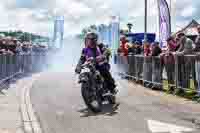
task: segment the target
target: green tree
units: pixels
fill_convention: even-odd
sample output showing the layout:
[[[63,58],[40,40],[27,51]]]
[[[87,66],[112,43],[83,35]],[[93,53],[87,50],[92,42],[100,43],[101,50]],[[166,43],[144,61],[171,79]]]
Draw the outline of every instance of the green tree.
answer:
[[[131,32],[133,25],[134,24],[128,23],[127,26],[128,28],[128,32]]]
[[[92,25],[91,24],[90,29],[95,30],[97,30],[97,26],[96,25]]]

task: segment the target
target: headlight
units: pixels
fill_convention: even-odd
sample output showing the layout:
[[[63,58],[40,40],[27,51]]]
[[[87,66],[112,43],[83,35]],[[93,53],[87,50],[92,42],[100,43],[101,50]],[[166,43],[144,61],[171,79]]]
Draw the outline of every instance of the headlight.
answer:
[[[81,73],[86,73],[90,72],[90,69],[89,68],[85,68],[81,70]]]

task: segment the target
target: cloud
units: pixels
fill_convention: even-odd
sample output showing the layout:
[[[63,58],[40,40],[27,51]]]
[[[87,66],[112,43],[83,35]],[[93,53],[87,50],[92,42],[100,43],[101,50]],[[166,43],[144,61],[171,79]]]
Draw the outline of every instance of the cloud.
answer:
[[[134,0],[105,0],[107,1],[99,0],[1,0],[0,10],[1,14],[0,15],[1,19],[0,26],[0,30],[19,29],[44,35],[53,36],[53,27],[54,17],[57,15],[63,15],[65,19],[65,35],[80,32],[82,28],[91,24],[95,24],[108,23],[111,15],[120,15],[122,27],[126,27],[126,23],[129,22],[133,23],[133,31],[138,32],[144,32],[144,1]],[[182,26],[194,18],[195,19],[200,20],[199,16],[200,10],[198,7],[200,6],[200,0],[193,0],[191,3],[191,0],[172,0],[172,7],[174,11],[172,17],[174,25],[177,25]],[[157,0],[148,1],[148,32],[158,32],[158,20],[157,3],[156,5]],[[173,25],[173,29],[177,28]]]
[[[186,7],[182,10],[181,15],[183,17],[192,17],[196,10],[196,8],[190,5]]]

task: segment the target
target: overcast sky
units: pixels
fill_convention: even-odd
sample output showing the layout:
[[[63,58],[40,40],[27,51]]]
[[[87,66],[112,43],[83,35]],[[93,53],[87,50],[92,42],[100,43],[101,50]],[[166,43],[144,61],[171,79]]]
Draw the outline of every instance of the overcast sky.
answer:
[[[124,26],[128,21],[134,24],[133,28],[134,32],[143,32],[144,28],[143,24],[144,6],[144,0],[80,0],[1,0],[0,9],[0,16],[1,20],[0,23],[0,30],[6,30],[21,29],[21,30],[40,34],[45,35],[52,36],[53,28],[53,18],[56,14],[59,15],[64,15],[65,19],[65,35],[76,33],[78,33],[81,29],[87,25],[94,24],[107,23],[111,15],[120,15],[121,19],[121,25]],[[200,16],[199,18],[200,8],[200,0],[172,0],[173,24],[173,31],[177,29],[186,25],[190,21],[194,18],[200,22]],[[148,0],[148,32],[158,32],[157,23],[158,25],[157,9],[156,0]]]

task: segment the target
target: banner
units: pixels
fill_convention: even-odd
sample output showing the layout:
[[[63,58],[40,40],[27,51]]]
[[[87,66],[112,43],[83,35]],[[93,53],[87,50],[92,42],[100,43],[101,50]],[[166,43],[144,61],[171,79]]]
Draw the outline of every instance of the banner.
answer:
[[[162,48],[163,49],[167,48],[167,45],[166,40],[170,37],[171,33],[171,21],[170,12],[167,1],[165,0],[158,0],[158,4],[159,16],[159,31],[160,45]]]

